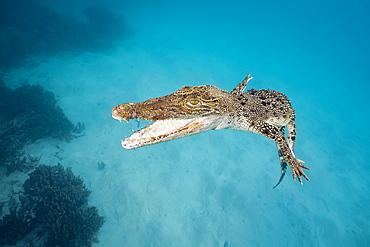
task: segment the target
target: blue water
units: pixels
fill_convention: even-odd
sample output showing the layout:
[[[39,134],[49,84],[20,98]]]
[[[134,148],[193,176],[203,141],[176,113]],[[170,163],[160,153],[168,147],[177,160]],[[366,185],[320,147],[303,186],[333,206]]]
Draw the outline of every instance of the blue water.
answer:
[[[91,201],[107,219],[98,236],[101,241],[93,246],[336,246],[370,246],[370,190],[368,158],[370,154],[370,135],[368,130],[370,111],[368,96],[370,88],[370,1],[364,1],[182,1],[73,1],[42,1],[44,5],[61,13],[69,13],[82,20],[81,10],[92,5],[102,6],[123,17],[135,33],[107,52],[82,53],[60,61],[52,57],[31,68],[12,69],[4,78],[6,84],[14,88],[22,79],[36,81],[58,95],[61,106],[73,122],[81,121],[86,123],[86,136],[65,145],[65,167],[71,166],[77,175],[81,175],[92,190]],[[191,86],[211,84],[230,92],[251,71],[254,78],[247,88],[263,89],[267,88],[283,92],[289,97],[296,112],[297,134],[295,153],[311,170],[306,172],[313,182],[304,182],[303,186],[292,180],[290,169],[280,185],[272,190],[280,175],[279,161],[274,143],[266,138],[250,133],[230,130],[212,131],[199,135],[134,150],[125,150],[120,147],[120,140],[130,134],[131,129],[137,129],[137,123],[120,123],[110,117],[110,109],[117,104],[142,101],[171,93],[185,85]],[[91,165],[101,161],[108,163],[103,174]]]

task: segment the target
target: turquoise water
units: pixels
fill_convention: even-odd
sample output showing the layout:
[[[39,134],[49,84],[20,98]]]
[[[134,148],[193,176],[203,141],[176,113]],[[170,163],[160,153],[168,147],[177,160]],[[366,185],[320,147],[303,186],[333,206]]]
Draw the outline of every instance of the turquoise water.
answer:
[[[107,221],[98,233],[100,241],[92,246],[336,246],[370,246],[370,194],[369,169],[367,162],[370,147],[368,126],[370,110],[368,99],[370,87],[370,3],[366,1],[212,1],[111,1],[82,1],[46,2],[42,3],[60,13],[70,13],[83,20],[81,10],[90,5],[102,6],[123,17],[134,33],[107,52],[84,52],[65,58],[51,55],[33,67],[11,68],[3,77],[5,84],[14,88],[24,80],[40,84],[58,96],[58,102],[72,122],[83,121],[86,126],[86,135],[61,145],[63,159],[56,158],[55,151],[46,144],[30,147],[29,152],[37,154],[44,153],[41,162],[53,165],[59,162],[81,176],[92,191],[90,204],[96,206]],[[247,88],[276,90],[287,94],[296,112],[297,134],[295,153],[311,169],[305,173],[313,180],[302,185],[292,179],[290,169],[278,188],[272,189],[280,175],[279,161],[274,142],[252,133],[230,130],[211,131],[194,136],[133,150],[121,149],[120,140],[145,123],[121,123],[111,118],[110,111],[115,105],[130,102],[138,102],[172,93],[185,85],[192,86],[210,84],[230,92],[251,71],[254,78]],[[95,164],[103,160],[107,165],[103,172],[97,169]]]

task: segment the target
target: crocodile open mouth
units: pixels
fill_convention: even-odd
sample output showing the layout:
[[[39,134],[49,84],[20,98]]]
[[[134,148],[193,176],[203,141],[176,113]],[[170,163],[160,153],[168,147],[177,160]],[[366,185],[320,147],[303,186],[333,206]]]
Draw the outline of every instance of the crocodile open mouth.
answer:
[[[145,127],[138,131],[133,133],[132,135],[121,142],[123,148],[128,149],[133,149],[144,146],[153,144],[172,140],[191,135],[204,132],[208,130],[213,129],[219,124],[218,117],[207,116],[203,116],[190,119],[172,119],[158,120],[146,127]]]

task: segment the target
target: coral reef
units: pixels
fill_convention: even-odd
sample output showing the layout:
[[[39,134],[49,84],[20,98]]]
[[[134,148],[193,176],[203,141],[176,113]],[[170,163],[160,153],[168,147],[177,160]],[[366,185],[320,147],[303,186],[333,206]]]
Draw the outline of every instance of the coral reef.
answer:
[[[0,221],[0,246],[9,245],[15,245],[20,239],[24,238],[35,225],[34,222],[30,222],[30,217],[32,217],[29,213],[26,215],[24,210],[20,210],[17,212],[17,207],[9,208],[10,213],[4,216]]]
[[[105,169],[106,165],[106,163],[102,161],[100,162],[98,162],[98,170],[102,170]]]
[[[70,15],[64,14],[63,15],[49,9],[36,1],[32,0],[25,1],[21,0],[14,0],[10,1],[0,1],[0,67],[11,67],[30,64],[27,59],[33,56],[51,56],[66,52],[74,54],[87,51],[92,52],[101,52],[115,48],[117,41],[129,38],[133,35],[132,29],[127,26],[123,18],[106,9],[99,7],[90,7],[85,9],[84,14],[86,17],[87,21],[83,22]]]
[[[6,166],[8,174],[16,170],[26,170],[33,167],[35,161],[28,156],[24,156],[22,149],[25,145],[32,143],[39,139],[49,137],[55,138],[68,141],[82,132],[84,125],[80,123],[74,126],[64,114],[62,109],[55,104],[57,103],[53,93],[44,89],[39,85],[24,85],[14,90],[8,89],[0,79],[0,166]]]
[[[93,241],[96,241],[96,234],[104,222],[104,218],[99,216],[96,208],[87,206],[88,197],[91,191],[86,188],[81,178],[75,176],[70,169],[65,169],[59,164],[56,166],[51,166],[41,165],[29,174],[29,178],[23,183],[24,195],[19,196],[19,200],[22,205],[17,210],[15,207],[9,209],[10,213],[4,216],[0,223],[0,246],[5,244],[14,245],[20,240],[25,239],[29,236],[33,236],[32,241],[32,246],[41,246],[80,247],[91,246]]]

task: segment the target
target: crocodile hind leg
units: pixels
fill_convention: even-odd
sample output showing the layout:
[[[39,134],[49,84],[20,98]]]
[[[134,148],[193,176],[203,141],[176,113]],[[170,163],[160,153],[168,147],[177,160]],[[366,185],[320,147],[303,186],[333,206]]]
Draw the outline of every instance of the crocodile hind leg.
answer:
[[[276,143],[277,148],[278,152],[279,160],[280,161],[281,173],[280,177],[277,183],[273,188],[275,188],[280,184],[284,177],[286,173],[287,167],[288,165],[281,150],[280,146]],[[279,130],[283,135],[284,137],[284,126],[282,126]],[[291,147],[290,144],[289,146]],[[289,145],[289,142],[288,143]],[[294,142],[293,143],[294,145]]]
[[[279,180],[275,186],[272,188],[275,188],[280,184],[284,177],[286,173],[287,167],[288,165],[285,159],[281,149],[280,150],[280,146],[277,144],[275,145],[277,145],[279,160],[280,160],[281,174]]]
[[[276,142],[276,147],[278,151],[279,158],[280,164],[281,172],[279,180],[275,186],[271,188],[275,189],[279,184],[280,184],[284,177],[288,166],[288,164],[284,158],[283,152],[281,151],[280,147]],[[279,129],[283,136],[285,136],[285,134],[284,130],[285,126],[281,126]],[[293,151],[294,141],[290,143],[288,138],[288,143],[289,146]],[[291,145],[289,145],[291,143],[293,144]],[[293,140],[295,139],[294,137]]]

